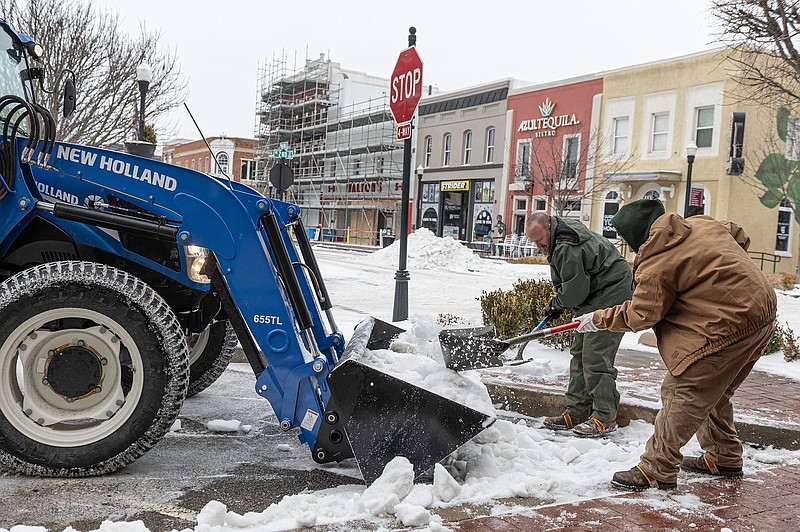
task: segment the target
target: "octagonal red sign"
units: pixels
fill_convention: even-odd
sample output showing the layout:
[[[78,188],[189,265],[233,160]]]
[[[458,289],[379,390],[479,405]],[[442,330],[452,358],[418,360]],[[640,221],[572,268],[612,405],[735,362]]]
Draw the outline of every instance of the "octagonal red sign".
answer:
[[[415,112],[422,94],[422,60],[413,46],[401,51],[391,76],[390,97],[390,108],[395,120],[399,124],[410,122]]]

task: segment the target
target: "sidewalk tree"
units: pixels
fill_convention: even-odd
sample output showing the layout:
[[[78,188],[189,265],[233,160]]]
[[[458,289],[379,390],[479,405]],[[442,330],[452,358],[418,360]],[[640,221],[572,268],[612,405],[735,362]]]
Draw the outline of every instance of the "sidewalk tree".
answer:
[[[45,48],[42,64],[46,78],[44,84],[51,94],[40,91],[43,105],[49,109],[57,122],[58,139],[95,146],[106,146],[123,142],[137,123],[139,90],[135,79],[135,67],[145,61],[153,66],[154,74],[148,89],[146,101],[146,118],[152,122],[185,100],[186,81],[180,70],[175,51],[160,47],[161,33],[148,30],[142,23],[137,36],[131,37],[122,29],[119,15],[100,8],[88,0],[0,0],[0,16],[21,32],[29,34]],[[78,91],[76,112],[66,120],[61,115],[61,87],[53,87],[57,76],[66,67],[74,72]]]

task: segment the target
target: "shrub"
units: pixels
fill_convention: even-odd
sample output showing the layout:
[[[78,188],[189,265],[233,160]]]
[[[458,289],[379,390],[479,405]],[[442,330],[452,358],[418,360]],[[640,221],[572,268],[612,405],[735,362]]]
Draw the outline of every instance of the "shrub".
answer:
[[[781,272],[779,273],[769,273],[765,274],[767,278],[773,287],[773,288],[781,290],[792,290],[797,282],[797,279],[795,273]]]
[[[513,264],[523,264],[544,265],[549,264],[546,256],[542,255],[535,255],[533,256],[527,256],[515,258],[509,258],[506,262]]]
[[[490,292],[483,291],[480,300],[483,322],[487,325],[491,325],[495,327],[500,338],[509,338],[530,332],[543,318],[545,308],[553,295],[552,283],[546,280],[521,280],[513,284],[511,290],[507,291],[500,289]],[[546,345],[564,350],[570,346],[574,335],[572,331],[538,339],[541,343]],[[559,318],[548,323],[548,326],[558,325],[571,321],[572,313],[568,310]]]
[[[778,324],[775,331],[766,348],[765,354],[771,354],[782,350],[784,354],[784,359],[788,362],[800,360],[800,345],[798,345],[798,340],[794,333],[789,327],[787,323],[785,328]]]

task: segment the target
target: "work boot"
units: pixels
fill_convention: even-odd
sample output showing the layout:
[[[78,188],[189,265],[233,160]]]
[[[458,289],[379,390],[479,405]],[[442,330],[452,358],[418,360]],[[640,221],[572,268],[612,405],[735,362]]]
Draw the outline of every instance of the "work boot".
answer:
[[[732,479],[739,479],[743,478],[743,472],[742,468],[733,468],[718,466],[708,458],[707,452],[699,457],[688,457],[684,458],[680,466],[683,470],[707,475],[727,478]]]
[[[657,480],[645,472],[641,467],[638,465],[628,471],[622,471],[614,473],[611,483],[614,487],[630,490],[639,491],[651,488],[655,488],[663,490],[674,490],[677,486],[677,482],[662,482]]]
[[[591,416],[588,420],[575,426],[573,433],[579,437],[590,438],[594,438],[604,436],[609,433],[617,430],[617,425],[616,421],[611,421],[607,423],[603,423],[593,416]]]
[[[553,430],[566,430],[571,429],[576,425],[581,423],[584,421],[582,418],[572,417],[569,412],[566,411],[559,416],[545,418],[543,423],[544,427]]]

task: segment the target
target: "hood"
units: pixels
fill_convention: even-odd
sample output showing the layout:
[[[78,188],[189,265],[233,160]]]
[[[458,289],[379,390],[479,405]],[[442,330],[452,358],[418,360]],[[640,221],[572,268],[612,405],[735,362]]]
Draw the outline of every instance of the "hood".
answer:
[[[550,258],[556,242],[565,243],[571,245],[577,245],[582,243],[589,239],[590,235],[585,225],[579,221],[561,218],[557,216],[550,216],[551,223],[550,244],[548,251],[548,258]]]
[[[617,230],[618,234],[626,241],[633,251],[638,253],[641,246],[648,240],[651,227],[656,220],[666,212],[661,200],[641,199],[625,205],[612,217],[611,222]]]

